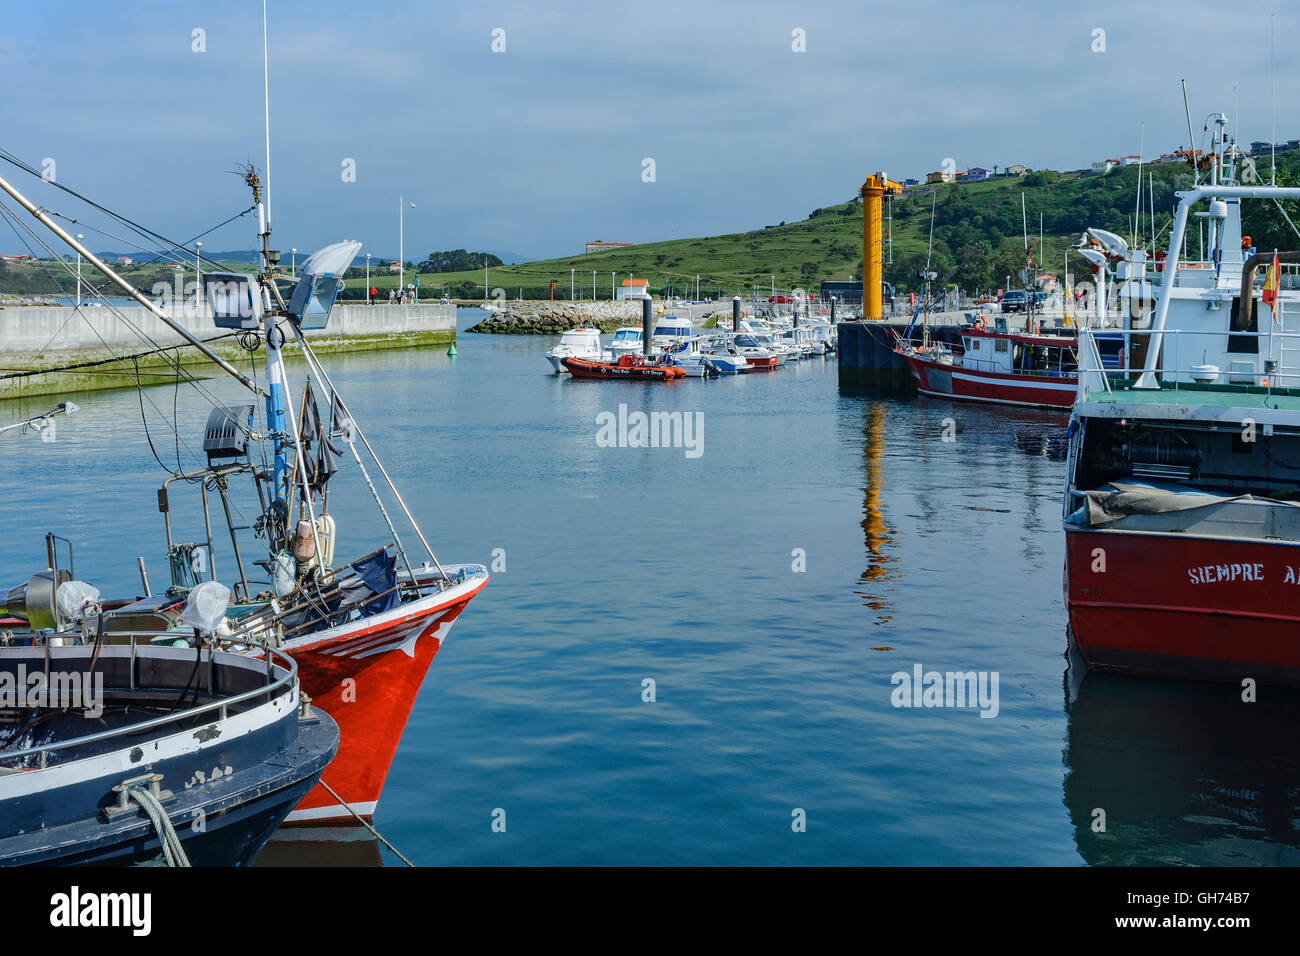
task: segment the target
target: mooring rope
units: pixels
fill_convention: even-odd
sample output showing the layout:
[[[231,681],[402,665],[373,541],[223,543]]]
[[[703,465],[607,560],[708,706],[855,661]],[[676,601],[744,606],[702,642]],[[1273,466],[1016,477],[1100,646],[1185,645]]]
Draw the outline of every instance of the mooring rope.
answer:
[[[324,780],[320,778],[319,784],[342,806],[350,813],[405,864],[409,867],[414,867],[413,863],[402,854],[367,821],[361,816],[334,791]]]
[[[158,833],[167,867],[190,867],[191,864],[173,825],[157,796],[144,787],[137,785],[132,785],[127,788],[127,795],[140,805]]]

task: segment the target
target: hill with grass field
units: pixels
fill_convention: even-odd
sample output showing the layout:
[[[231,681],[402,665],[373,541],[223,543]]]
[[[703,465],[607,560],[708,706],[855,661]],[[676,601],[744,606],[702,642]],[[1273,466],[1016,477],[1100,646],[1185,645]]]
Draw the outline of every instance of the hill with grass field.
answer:
[[[1035,273],[1065,274],[1068,248],[1089,225],[1132,236],[1137,198],[1139,167],[1119,167],[1105,174],[1040,170],[1021,176],[999,176],[984,181],[911,186],[893,200],[885,278],[902,292],[920,290],[918,274],[928,263],[941,285],[955,284],[967,292],[1008,286],[1025,266],[1025,236],[1029,239]],[[569,299],[571,274],[576,298],[591,299],[594,284],[597,299],[610,299],[611,287],[629,276],[647,280],[652,295],[693,295],[697,279],[700,296],[717,298],[767,288],[817,290],[822,280],[861,279],[861,207],[857,198],[812,210],[807,218],[723,235],[650,242],[607,251],[507,265],[490,264],[486,274],[489,298],[499,287],[506,298],[547,299]],[[1176,202],[1174,192],[1192,185],[1191,168],[1178,162],[1142,166],[1140,246],[1165,245]],[[0,294],[68,294],[68,274],[54,263],[0,261]],[[404,272],[407,283],[419,282],[421,298],[483,299],[485,273],[481,266],[460,271],[423,271],[413,262]],[[1279,208],[1257,202],[1246,206],[1244,227],[1259,249],[1300,247],[1300,239]],[[175,274],[156,264],[131,267],[125,274],[144,289]],[[1300,185],[1299,150],[1278,155],[1278,185]],[[384,299],[398,283],[397,272],[371,265],[370,282]],[[344,299],[365,298],[365,268],[355,266],[348,271]],[[1069,257],[1070,271],[1081,277],[1087,268],[1078,256]],[[1300,223],[1300,203],[1282,203],[1292,221]]]

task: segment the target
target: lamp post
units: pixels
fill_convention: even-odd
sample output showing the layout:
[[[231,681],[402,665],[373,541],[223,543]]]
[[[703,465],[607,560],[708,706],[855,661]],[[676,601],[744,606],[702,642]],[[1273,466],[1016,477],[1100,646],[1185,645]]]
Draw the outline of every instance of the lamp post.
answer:
[[[592,287],[593,291],[592,297],[592,301],[595,302],[597,293],[596,286],[596,270],[593,270],[593,283]]]
[[[195,244],[196,250],[196,301],[201,301],[202,292],[201,275],[201,252],[202,242],[197,240]]]
[[[614,301],[615,295],[615,272],[611,269],[611,302]]]
[[[571,288],[570,301],[574,301],[574,283],[576,269],[571,268]]]
[[[76,307],[80,309],[82,302],[82,276],[81,271],[82,257],[78,250],[77,257],[77,288]],[[84,239],[84,235],[79,233],[75,236],[79,242]]]
[[[399,196],[399,289],[405,289],[404,278],[404,211],[406,207],[415,208],[415,203],[405,201],[403,196]]]
[[[296,279],[296,248],[291,248],[291,278]]]
[[[372,305],[371,295],[370,266],[371,254],[367,253],[366,256],[366,297],[367,305]]]

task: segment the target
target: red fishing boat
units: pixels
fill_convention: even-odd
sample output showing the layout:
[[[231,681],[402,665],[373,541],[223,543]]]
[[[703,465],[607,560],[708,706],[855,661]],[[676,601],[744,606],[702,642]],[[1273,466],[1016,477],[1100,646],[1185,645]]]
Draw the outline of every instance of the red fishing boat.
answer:
[[[906,363],[920,394],[956,400],[1043,407],[1068,408],[1073,404],[1077,383],[1076,336],[991,331],[979,326],[969,326],[961,331],[961,349],[955,352],[942,345],[913,346],[902,342],[894,350]]]
[[[1139,251],[1120,250],[1123,273],[1156,285],[1155,308],[1125,319],[1129,372],[1106,372],[1090,331],[1080,333],[1080,386],[1071,421],[1063,515],[1065,535],[1064,593],[1073,641],[1092,669],[1140,675],[1300,685],[1300,416],[1300,282],[1281,272],[1300,263],[1300,252],[1242,252],[1241,208],[1250,199],[1262,206],[1300,198],[1300,189],[1235,183],[1235,148],[1225,135],[1226,118],[1217,120],[1209,181],[1181,193],[1166,258],[1155,264]],[[1205,261],[1183,262],[1184,236],[1193,207],[1207,205],[1215,225]]]
[[[649,362],[637,355],[625,354],[620,356],[616,362],[605,362],[575,357],[563,357],[560,363],[574,376],[580,378],[613,379],[633,379],[663,381],[669,381],[685,377],[685,370],[672,364],[661,364]]]
[[[203,281],[214,325],[239,334],[244,349],[265,351],[265,376],[244,373],[217,354],[151,297],[136,289],[4,180],[0,187],[119,288],[245,389],[244,404],[221,405],[206,389],[200,391],[211,406],[201,446],[184,443],[201,467],[171,472],[155,497],[166,535],[167,587],[152,591],[143,558],[139,565],[142,596],[104,602],[75,621],[63,614],[61,588],[74,584],[84,592],[97,590],[70,580],[71,558],[60,568],[56,536],[47,536],[48,567],[5,595],[0,617],[26,626],[25,633],[5,632],[10,643],[109,645],[136,642],[195,650],[197,676],[204,651],[227,651],[264,660],[275,651],[293,657],[304,696],[336,720],[340,736],[337,755],[285,822],[293,824],[351,823],[373,815],[391,762],[431,661],[461,612],[489,580],[482,564],[440,564],[377,453],[303,332],[325,328],[343,276],[362,244],[347,240],[323,248],[301,262],[292,278],[278,272],[257,173],[250,167],[245,174],[258,214],[261,261],[257,274],[204,272]],[[346,563],[333,561],[339,534],[329,508],[329,487],[345,453],[356,466],[355,479],[373,497],[380,520],[361,530],[380,536],[373,552]],[[173,536],[174,488],[191,488],[200,500],[203,527],[186,542]],[[184,617],[189,597],[197,588],[214,583],[228,596],[207,631]],[[296,341],[305,366],[302,395],[291,395],[282,350],[286,334]],[[225,518],[227,535],[213,535],[214,511]],[[420,563],[403,538],[418,544],[427,559]],[[184,780],[163,780],[163,786],[179,790]],[[254,421],[258,407],[265,409],[265,423]],[[325,399],[323,416],[315,396]]]

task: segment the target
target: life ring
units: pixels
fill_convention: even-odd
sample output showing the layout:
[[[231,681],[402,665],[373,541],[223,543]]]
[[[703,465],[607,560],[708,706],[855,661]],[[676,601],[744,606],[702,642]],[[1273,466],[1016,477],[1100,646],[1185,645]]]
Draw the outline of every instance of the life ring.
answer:
[[[981,331],[986,330],[988,326],[987,320],[981,315],[972,321],[972,327]]]

